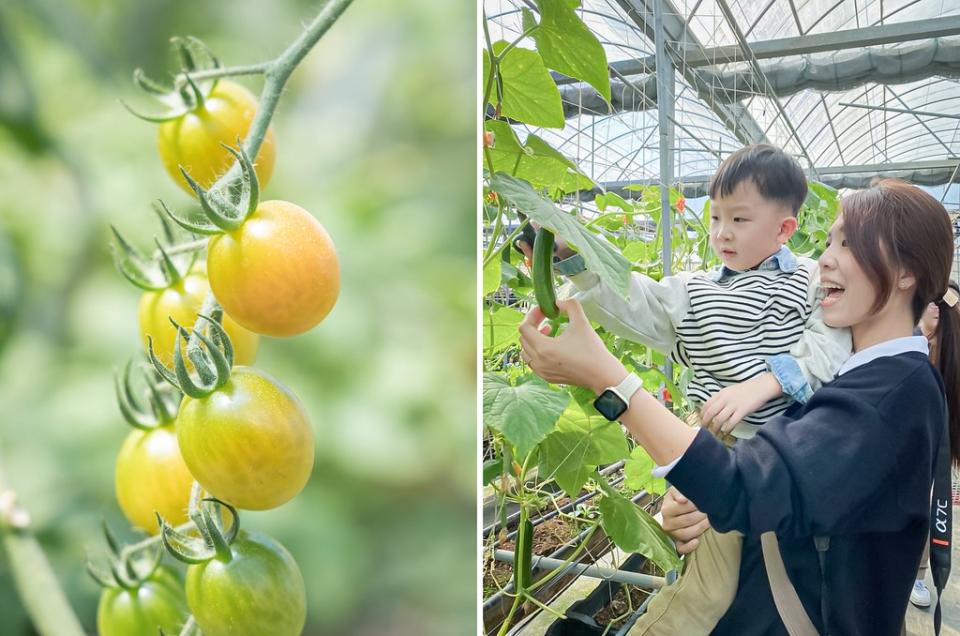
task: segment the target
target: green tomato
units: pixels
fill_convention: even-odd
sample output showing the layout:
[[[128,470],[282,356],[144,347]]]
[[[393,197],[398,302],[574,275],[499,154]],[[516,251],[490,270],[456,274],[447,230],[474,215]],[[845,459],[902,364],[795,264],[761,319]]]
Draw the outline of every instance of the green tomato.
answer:
[[[191,474],[210,495],[241,509],[264,510],[276,507],[293,498],[305,485],[312,471],[314,459],[314,439],[305,411],[296,396],[268,375],[254,368],[240,366],[233,368],[229,382],[209,395],[198,399],[184,397],[176,423],[177,436],[183,458]]]
[[[158,636],[160,627],[168,634],[178,634],[187,618],[188,610],[182,583],[173,570],[160,565],[154,573],[134,589],[128,590],[121,588],[107,588],[102,591],[98,607],[97,620],[98,632],[100,636]]]
[[[215,557],[208,561],[188,567],[186,579],[186,598],[196,622],[205,636],[300,636],[306,620],[306,597],[303,579],[295,560],[281,545],[266,535],[241,531],[231,545],[231,557],[228,562]]]

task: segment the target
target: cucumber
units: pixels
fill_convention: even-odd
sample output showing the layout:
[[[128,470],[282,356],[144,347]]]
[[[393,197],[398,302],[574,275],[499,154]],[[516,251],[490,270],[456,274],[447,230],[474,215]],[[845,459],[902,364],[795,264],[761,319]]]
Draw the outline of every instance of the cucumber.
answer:
[[[554,245],[554,234],[550,231],[542,227],[537,232],[533,248],[533,267],[532,275],[535,298],[543,314],[548,318],[554,319],[559,316],[559,310],[556,304],[556,294],[554,286],[553,261]]]
[[[532,557],[533,523],[528,519],[524,519],[518,530],[515,547],[514,562],[514,574],[515,590],[518,592],[528,589],[532,582]]]

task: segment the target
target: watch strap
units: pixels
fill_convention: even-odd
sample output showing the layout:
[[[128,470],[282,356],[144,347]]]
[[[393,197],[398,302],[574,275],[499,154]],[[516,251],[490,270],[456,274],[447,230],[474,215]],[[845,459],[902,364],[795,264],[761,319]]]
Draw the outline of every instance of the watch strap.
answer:
[[[628,406],[632,397],[638,390],[642,388],[643,382],[635,373],[629,373],[624,380],[617,385],[609,388],[618,394]]]

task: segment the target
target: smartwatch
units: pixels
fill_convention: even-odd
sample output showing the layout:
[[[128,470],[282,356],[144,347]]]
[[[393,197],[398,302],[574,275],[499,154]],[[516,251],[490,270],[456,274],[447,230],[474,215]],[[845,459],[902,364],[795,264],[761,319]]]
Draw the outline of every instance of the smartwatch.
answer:
[[[593,404],[597,411],[608,420],[617,421],[627,409],[632,397],[642,386],[642,380],[636,375],[632,373],[627,375],[625,379],[617,385],[606,389],[594,400]]]

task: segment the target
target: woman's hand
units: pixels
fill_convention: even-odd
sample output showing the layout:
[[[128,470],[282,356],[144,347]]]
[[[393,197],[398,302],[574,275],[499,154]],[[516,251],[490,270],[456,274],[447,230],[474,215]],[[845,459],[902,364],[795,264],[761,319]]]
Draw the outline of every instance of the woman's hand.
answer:
[[[551,383],[586,387],[598,394],[608,387],[617,385],[626,377],[627,371],[621,362],[609,352],[586,317],[579,302],[572,298],[557,303],[561,313],[568,315],[570,321],[561,334],[555,337],[549,337],[539,328],[545,317],[539,307],[533,306],[519,326],[521,349],[521,357],[537,375]]]
[[[687,499],[677,490],[671,487],[664,496],[661,510],[664,530],[669,533],[674,540],[679,554],[688,554],[694,551],[699,543],[699,538],[710,526],[707,516],[698,510],[694,504]]]

